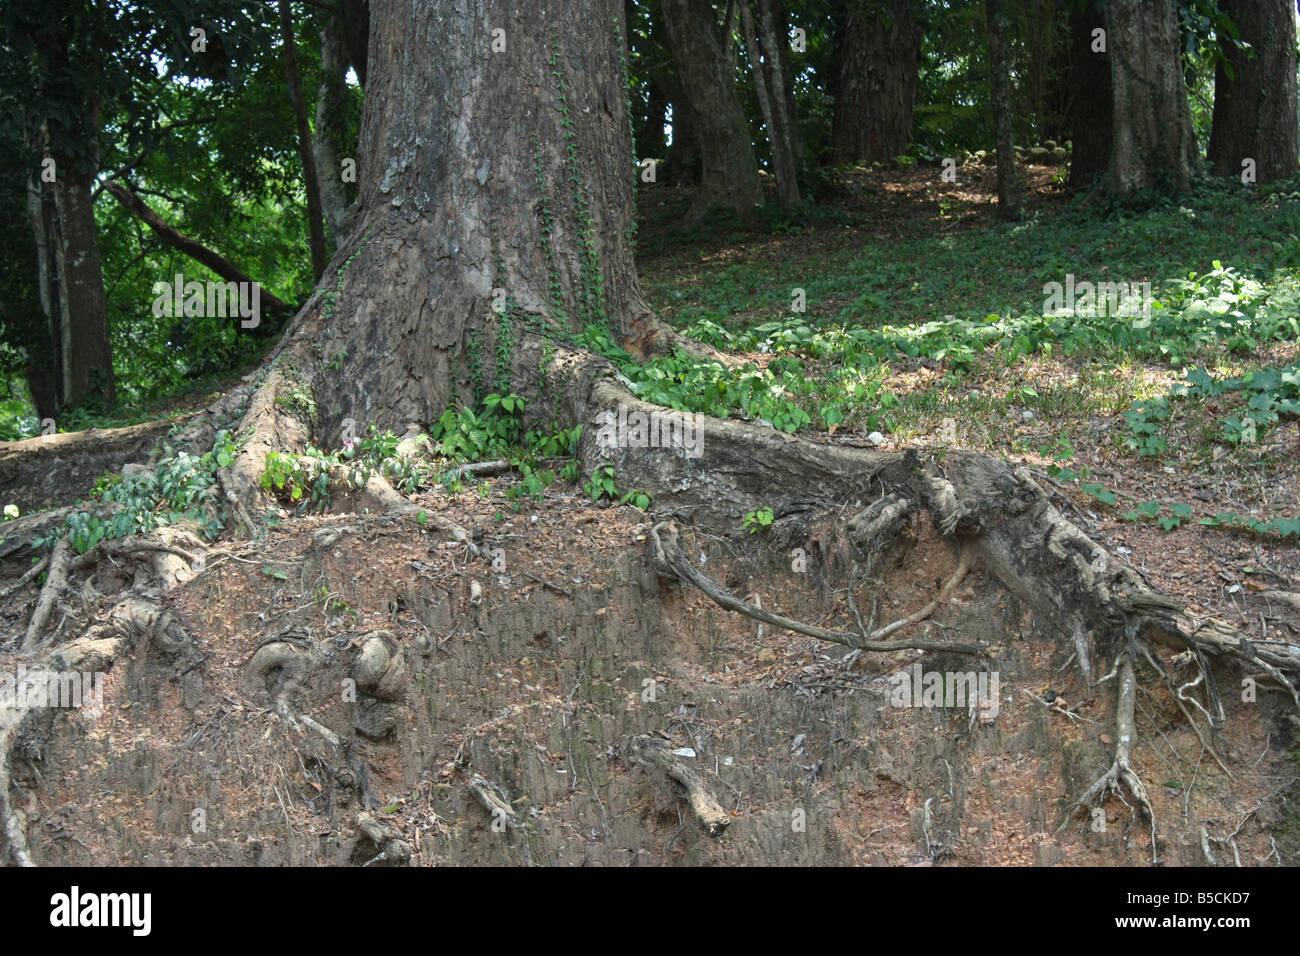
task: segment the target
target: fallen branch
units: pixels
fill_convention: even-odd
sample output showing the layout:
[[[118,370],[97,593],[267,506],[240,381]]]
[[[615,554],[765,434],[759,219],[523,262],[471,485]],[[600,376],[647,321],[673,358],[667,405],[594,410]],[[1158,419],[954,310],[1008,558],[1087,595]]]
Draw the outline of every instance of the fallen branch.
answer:
[[[674,754],[670,743],[659,738],[646,735],[638,735],[629,742],[627,754],[636,763],[661,770],[685,789],[691,809],[710,835],[719,837],[731,821],[730,815],[724,810],[693,768],[688,766]]]

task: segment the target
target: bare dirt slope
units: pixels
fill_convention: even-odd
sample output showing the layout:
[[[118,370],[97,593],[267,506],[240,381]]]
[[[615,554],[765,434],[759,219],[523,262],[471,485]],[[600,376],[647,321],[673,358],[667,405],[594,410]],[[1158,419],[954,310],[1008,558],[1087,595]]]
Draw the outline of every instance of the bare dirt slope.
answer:
[[[290,518],[263,540],[219,543],[204,554],[203,570],[162,598],[188,640],[133,639],[106,674],[102,715],[50,707],[12,726],[11,797],[25,821],[26,851],[37,864],[546,864],[573,865],[747,864],[1024,865],[1225,864],[1294,863],[1297,823],[1287,798],[1296,776],[1294,728],[1280,693],[1242,702],[1235,668],[1220,668],[1228,725],[1214,743],[1233,776],[1223,771],[1161,688],[1139,695],[1134,764],[1151,791],[1158,837],[1115,796],[1097,813],[1080,812],[1058,833],[1064,809],[1110,762],[1111,684],[1084,688],[1056,635],[1041,633],[1031,612],[976,569],[949,603],[907,633],[993,641],[998,688],[996,708],[893,707],[889,677],[920,660],[924,673],[984,670],[972,659],[908,651],[863,657],[723,611],[697,590],[658,577],[646,556],[647,515],[628,507],[602,508],[561,492],[515,514],[497,485],[490,497],[426,492],[420,504],[475,531],[480,557],[408,519],[361,515]],[[693,562],[731,592],[805,621],[840,626],[851,620],[842,589],[851,556],[828,525],[724,539],[682,533]],[[955,561],[928,528],[918,527],[882,566],[878,622],[901,618],[931,600]],[[729,825],[712,837],[662,764],[634,759],[649,744],[639,735],[658,737],[725,812]],[[69,636],[133,579],[129,561],[100,564],[91,589],[61,608]],[[0,673],[13,673],[26,658],[15,652],[36,590],[30,585],[1,611]]]

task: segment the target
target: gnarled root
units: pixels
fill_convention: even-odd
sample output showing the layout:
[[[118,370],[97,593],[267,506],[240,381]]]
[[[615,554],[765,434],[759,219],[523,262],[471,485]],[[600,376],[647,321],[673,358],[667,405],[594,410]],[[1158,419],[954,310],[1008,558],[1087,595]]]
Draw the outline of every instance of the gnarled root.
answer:
[[[693,813],[711,836],[719,837],[730,823],[731,817],[721,806],[711,791],[706,787],[696,771],[687,765],[673,753],[671,744],[665,740],[647,735],[637,735],[628,742],[626,753],[632,761],[648,768],[656,768],[678,783],[684,790]]]
[[[1077,810],[1090,806],[1100,795],[1113,792],[1133,812],[1137,812],[1124,798],[1122,789],[1127,788],[1150,823],[1151,831],[1153,863],[1158,853],[1155,826],[1155,815],[1145,786],[1131,764],[1132,747],[1136,737],[1135,720],[1136,678],[1128,649],[1121,651],[1117,663],[1118,690],[1117,694],[1116,741],[1114,756],[1111,766],[1073,803],[1067,808],[1065,818],[1057,829],[1057,834],[1062,831]]]
[[[691,564],[679,546],[675,526],[661,521],[652,527],[648,538],[653,565],[660,574],[681,579],[694,585],[722,607],[746,615],[764,623],[858,650],[880,652],[913,649],[953,652],[978,655],[984,653],[984,648],[976,644],[918,639],[886,641],[878,639],[926,617],[949,598],[970,567],[969,559],[964,556],[957,571],[945,585],[936,599],[915,614],[874,631],[864,639],[863,635],[827,629],[775,614],[729,594]]]

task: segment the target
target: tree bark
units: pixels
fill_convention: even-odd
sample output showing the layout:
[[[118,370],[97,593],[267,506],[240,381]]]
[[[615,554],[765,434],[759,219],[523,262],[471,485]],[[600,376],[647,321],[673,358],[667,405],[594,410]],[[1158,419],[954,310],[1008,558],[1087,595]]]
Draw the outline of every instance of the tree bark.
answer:
[[[1011,220],[1019,216],[1019,199],[1013,137],[1011,87],[1007,58],[1006,37],[1007,23],[1001,0],[986,0],[986,8],[989,43],[991,91],[995,121],[997,148],[997,183],[999,214],[1002,219]]]
[[[1106,191],[1123,196],[1147,189],[1186,191],[1195,173],[1198,157],[1181,65],[1179,33],[1174,0],[1109,0],[1105,9],[1108,51],[1111,66],[1113,135],[1109,166],[1103,179]]]
[[[692,214],[697,217],[713,206],[748,213],[763,202],[750,130],[739,99],[730,50],[730,25],[717,26],[710,0],[662,0],[667,32],[684,94],[681,102],[673,104],[675,115],[678,107],[689,113],[688,122],[700,150],[700,186]]]
[[[1081,6],[1072,7],[1070,14],[1070,99],[1067,112],[1073,147],[1069,180],[1069,188],[1075,192],[1092,188],[1107,169],[1111,156],[1113,103],[1109,52],[1094,49],[1098,39],[1094,31],[1105,31],[1105,19],[1100,0],[1089,0]]]
[[[317,98],[316,119],[312,145],[313,156],[318,178],[322,211],[329,230],[331,242],[329,246],[331,254],[348,237],[355,213],[354,198],[343,178],[343,159],[355,157],[355,142],[349,142],[348,115],[348,94],[346,82],[347,61],[342,38],[337,23],[327,17],[321,29],[321,82]]]
[[[37,249],[40,300],[54,357],[53,403],[40,411],[43,417],[57,417],[58,412],[93,398],[110,405],[114,400],[114,378],[101,266],[91,192],[93,177],[74,163],[55,154],[55,182],[32,184],[28,204],[29,218]],[[50,402],[49,391],[43,388],[33,396],[44,403]]]
[[[605,0],[549,0],[537,10],[490,2],[482,16],[469,4],[414,0],[374,9],[371,20],[372,58],[361,134],[359,216],[354,236],[288,337],[314,355],[344,358],[341,371],[316,374],[317,425],[328,435],[342,420],[433,423],[451,402],[472,402],[488,392],[511,389],[510,353],[527,334],[567,337],[591,325],[604,327],[635,351],[648,346],[662,329],[644,301],[632,260],[630,212],[635,179],[622,73],[624,27],[621,4]],[[305,376],[317,359],[297,362]],[[537,14],[554,29],[536,30]]]
[[[297,57],[296,42],[289,0],[279,0],[278,13],[287,83],[296,124],[300,159],[303,169],[303,182],[306,195],[311,254],[314,279],[319,282],[329,260],[322,218],[320,185],[313,153],[312,139]]]
[[[795,145],[798,132],[794,125],[785,88],[785,78],[770,0],[756,0],[759,11],[757,19],[753,12],[751,0],[739,0],[739,8],[752,75],[768,135],[773,171],[780,203],[787,206],[796,205],[800,202]]]
[[[887,162],[905,151],[911,136],[913,107],[916,93],[922,33],[915,0],[841,0],[836,6],[830,89],[834,100],[832,120],[832,151],[836,163]]]
[[[1221,0],[1220,7],[1237,25],[1241,40],[1250,43],[1252,50],[1228,49],[1225,60],[1217,64],[1212,132],[1207,153],[1216,176],[1241,176],[1244,160],[1253,160],[1255,182],[1266,183],[1293,176],[1300,165],[1297,120],[1296,53],[1296,4],[1289,0]]]

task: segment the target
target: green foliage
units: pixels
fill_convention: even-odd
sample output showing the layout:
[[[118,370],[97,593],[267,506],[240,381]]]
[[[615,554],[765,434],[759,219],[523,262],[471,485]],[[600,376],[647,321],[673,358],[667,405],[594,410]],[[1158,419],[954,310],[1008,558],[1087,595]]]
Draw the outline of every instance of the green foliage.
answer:
[[[431,437],[439,443],[439,450],[445,457],[457,461],[476,461],[509,456],[511,450],[521,442],[523,435],[522,420],[526,400],[514,394],[503,396],[494,393],[485,397],[478,412],[467,409],[448,408],[430,431]]]
[[[639,489],[625,493],[619,499],[619,504],[628,504],[643,511],[648,511],[651,503],[650,495]]]
[[[343,487],[361,489],[372,476],[383,477],[404,493],[413,493],[428,482],[431,469],[416,459],[399,456],[396,451],[401,440],[390,431],[380,433],[372,423],[366,437],[356,443],[333,452],[327,452],[309,445],[304,453],[271,452],[267,455],[260,486],[287,504],[297,504],[300,512],[312,507],[323,511],[331,502],[332,482],[341,482]]]
[[[596,468],[582,488],[592,501],[598,501],[603,497],[611,499],[618,499],[619,493],[615,481],[615,471],[612,465],[604,465]]]
[[[106,475],[97,483],[90,496],[91,503],[115,503],[122,506],[109,517],[101,517],[92,510],[80,510],[69,515],[64,525],[37,544],[50,545],[66,533],[76,553],[84,553],[103,540],[112,540],[183,522],[193,522],[204,537],[213,540],[222,531],[227,513],[225,503],[217,493],[216,469],[229,465],[245,440],[223,430],[217,434],[213,448],[199,457],[182,452],[159,461],[153,470],[130,476]]]
[[[774,522],[774,511],[769,507],[762,507],[746,514],[744,518],[744,526],[751,535],[769,527]]]
[[[1134,509],[1123,513],[1124,519],[1132,521],[1153,521],[1164,530],[1168,531],[1181,526],[1184,521],[1191,518],[1194,512],[1191,506],[1179,502],[1163,503],[1157,500],[1148,500],[1136,505]]]

